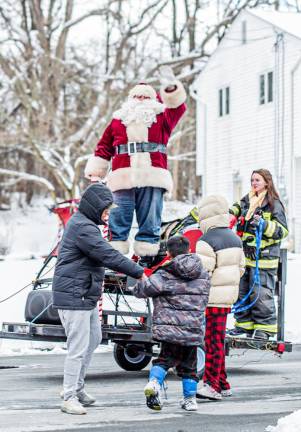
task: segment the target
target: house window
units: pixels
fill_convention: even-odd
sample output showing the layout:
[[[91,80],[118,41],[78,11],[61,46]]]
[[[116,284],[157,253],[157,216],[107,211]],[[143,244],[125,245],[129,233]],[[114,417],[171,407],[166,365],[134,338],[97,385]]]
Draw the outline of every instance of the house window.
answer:
[[[225,87],[221,89],[219,89],[219,115],[220,117],[226,115],[230,113],[230,87]]]
[[[260,105],[261,105],[272,102],[273,100],[273,73],[272,71],[267,73],[259,75],[259,101]]]

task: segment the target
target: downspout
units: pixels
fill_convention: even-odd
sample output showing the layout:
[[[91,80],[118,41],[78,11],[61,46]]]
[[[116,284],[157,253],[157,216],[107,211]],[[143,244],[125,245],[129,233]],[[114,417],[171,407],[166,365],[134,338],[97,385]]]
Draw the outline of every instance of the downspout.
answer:
[[[189,93],[192,98],[196,101],[197,105],[199,104],[203,106],[204,116],[203,121],[204,119],[204,123],[203,125],[199,125],[200,121],[198,117],[198,105],[196,111],[197,116],[196,121],[196,127],[197,129],[196,138],[198,142],[199,126],[203,128],[204,132],[203,137],[204,135],[204,140],[202,144],[203,150],[203,151],[202,155],[204,159],[202,162],[203,167],[202,174],[202,189],[201,187],[202,197],[206,196],[207,190],[206,180],[207,174],[207,167],[206,169],[207,163],[207,108],[206,104],[202,101],[200,97],[198,96],[197,91],[193,85],[191,85],[189,89]],[[198,157],[198,152],[196,152],[196,153]]]
[[[294,120],[294,104],[295,100],[294,96],[295,74],[299,67],[301,63],[301,56],[293,67],[291,71],[291,141],[290,145],[291,155],[291,202],[291,214],[290,218],[291,222],[291,237],[294,243],[293,246],[293,250],[295,250],[295,226],[296,222],[295,207],[295,199],[296,195],[295,186],[295,151]]]

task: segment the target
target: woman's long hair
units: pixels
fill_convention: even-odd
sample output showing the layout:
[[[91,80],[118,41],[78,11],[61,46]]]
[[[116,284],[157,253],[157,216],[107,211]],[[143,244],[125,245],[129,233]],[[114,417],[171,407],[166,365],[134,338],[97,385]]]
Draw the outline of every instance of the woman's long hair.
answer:
[[[256,173],[263,177],[267,185],[266,187],[267,191],[267,197],[268,203],[272,211],[274,208],[274,200],[276,199],[280,201],[280,198],[278,193],[276,190],[273,180],[272,176],[269,170],[265,169],[257,169],[252,172],[251,178],[254,173]]]

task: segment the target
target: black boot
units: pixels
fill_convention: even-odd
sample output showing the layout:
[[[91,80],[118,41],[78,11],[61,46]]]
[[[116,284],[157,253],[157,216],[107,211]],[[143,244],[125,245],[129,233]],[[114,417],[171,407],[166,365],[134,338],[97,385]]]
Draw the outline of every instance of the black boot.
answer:
[[[248,330],[241,327],[235,327],[227,332],[227,334],[233,337],[238,336],[242,336],[251,337],[253,332],[253,330]]]
[[[145,268],[151,268],[153,265],[153,261],[154,257],[150,256],[149,256],[140,257],[140,258],[138,262],[139,265]]]

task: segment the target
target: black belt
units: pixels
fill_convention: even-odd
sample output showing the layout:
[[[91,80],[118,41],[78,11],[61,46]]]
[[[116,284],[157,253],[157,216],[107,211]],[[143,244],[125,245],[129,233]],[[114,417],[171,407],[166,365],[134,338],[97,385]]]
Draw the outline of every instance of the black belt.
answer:
[[[166,146],[167,145],[150,142],[129,142],[126,144],[121,144],[117,146],[117,154],[127,154],[129,155],[134,154],[138,152],[158,152],[166,154]]]

